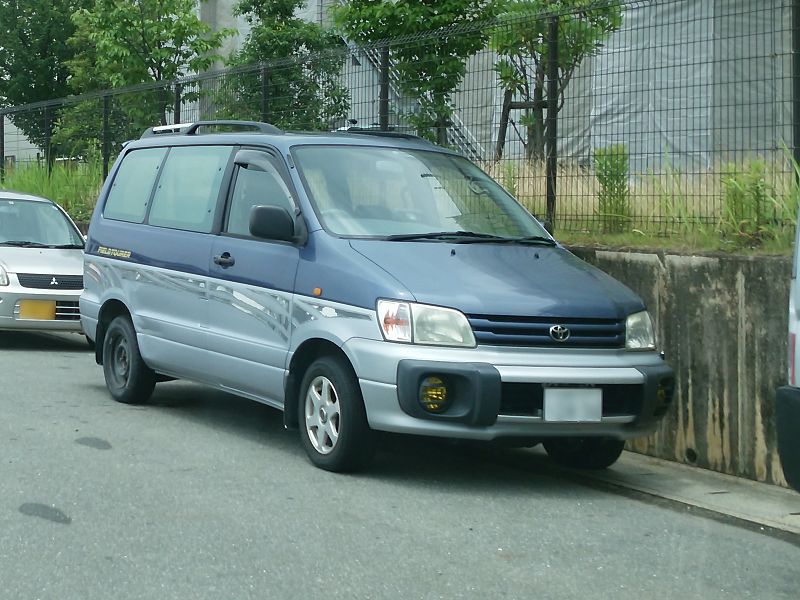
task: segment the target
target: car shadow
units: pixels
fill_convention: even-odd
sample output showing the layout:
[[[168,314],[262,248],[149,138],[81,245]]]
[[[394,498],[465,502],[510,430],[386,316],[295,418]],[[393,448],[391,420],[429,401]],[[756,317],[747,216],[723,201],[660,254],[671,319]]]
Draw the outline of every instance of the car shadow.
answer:
[[[40,352],[49,352],[54,350],[81,351],[88,352],[92,351],[84,335],[76,333],[62,333],[41,331],[0,331],[0,351],[5,350]]]
[[[446,487],[446,491],[467,491],[494,494],[499,488],[505,494],[529,495],[533,492],[561,497],[569,493],[565,488],[575,488],[564,483],[575,480],[575,476],[553,464],[542,450],[512,449],[493,443],[473,442],[376,432],[377,449],[375,459],[367,469],[353,474],[335,475],[316,470],[307,460],[299,438],[300,431],[284,429],[283,412],[263,404],[190,382],[175,381],[158,384],[149,404],[120,407],[132,410],[159,411],[169,416],[236,437],[242,437],[281,454],[285,460],[306,462],[310,477],[344,477],[421,488]]]

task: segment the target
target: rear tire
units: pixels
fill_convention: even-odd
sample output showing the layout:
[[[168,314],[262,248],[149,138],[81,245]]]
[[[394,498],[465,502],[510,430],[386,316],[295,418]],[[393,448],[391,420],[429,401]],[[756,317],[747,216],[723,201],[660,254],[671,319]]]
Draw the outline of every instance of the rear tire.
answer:
[[[119,402],[129,404],[146,403],[152,394],[156,381],[156,375],[145,363],[140,354],[135,330],[129,318],[125,316],[119,316],[113,319],[106,332],[103,344],[103,367],[106,384],[113,398]]]
[[[325,356],[316,360],[308,367],[301,382],[298,403],[299,428],[302,444],[311,462],[318,467],[333,472],[349,472],[361,469],[371,461],[374,451],[374,435],[368,425],[360,387],[350,364],[344,359],[334,356]]]
[[[607,468],[616,462],[623,450],[625,442],[617,439],[598,437],[586,437],[582,438],[556,438],[544,440],[543,444],[550,458],[560,464],[572,468],[597,470]]]

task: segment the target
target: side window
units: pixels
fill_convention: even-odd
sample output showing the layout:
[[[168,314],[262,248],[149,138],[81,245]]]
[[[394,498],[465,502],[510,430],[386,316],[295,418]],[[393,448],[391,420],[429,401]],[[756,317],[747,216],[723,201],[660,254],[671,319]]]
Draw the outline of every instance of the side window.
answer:
[[[289,191],[276,168],[265,161],[257,166],[251,164],[248,168],[240,167],[238,170],[225,229],[227,233],[249,236],[249,222],[250,212],[253,206],[264,205],[278,206],[287,210],[290,214],[294,214],[295,208]]]
[[[211,231],[214,214],[222,180],[232,149],[227,146],[186,146],[172,148],[164,166],[162,175],[159,180],[148,219],[149,224],[177,229],[207,233]]]
[[[157,177],[167,150],[166,148],[151,148],[132,151],[125,156],[116,174],[103,211],[104,218],[137,223],[143,222],[154,183]]]

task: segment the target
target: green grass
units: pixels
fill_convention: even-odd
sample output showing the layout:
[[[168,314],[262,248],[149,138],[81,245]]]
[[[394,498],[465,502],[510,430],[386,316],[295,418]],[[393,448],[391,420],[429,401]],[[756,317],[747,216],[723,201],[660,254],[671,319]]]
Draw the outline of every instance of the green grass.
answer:
[[[47,165],[34,163],[23,164],[6,170],[5,178],[0,186],[1,189],[27,193],[51,199],[63,207],[75,221],[84,222],[89,220],[102,184],[102,167],[99,161],[87,162],[56,162],[48,174]]]
[[[769,160],[753,156],[736,164],[716,164],[703,171],[686,173],[670,165],[667,156],[659,173],[633,173],[628,178],[625,215],[614,232],[609,231],[607,216],[601,205],[605,188],[593,167],[560,163],[558,169],[555,237],[564,243],[615,247],[672,249],[682,251],[704,250],[733,253],[790,254],[794,239],[795,221],[800,200],[800,169],[785,150],[775,153]],[[546,178],[543,163],[520,160],[505,160],[480,165],[541,220],[545,218]]]

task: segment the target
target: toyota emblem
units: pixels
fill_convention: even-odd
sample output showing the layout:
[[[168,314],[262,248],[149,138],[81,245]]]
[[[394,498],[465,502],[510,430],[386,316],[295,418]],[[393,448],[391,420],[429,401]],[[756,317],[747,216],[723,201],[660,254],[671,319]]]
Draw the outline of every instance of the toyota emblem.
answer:
[[[565,342],[569,339],[570,335],[570,330],[566,327],[562,325],[555,325],[550,328],[549,333],[551,338],[557,342]]]

